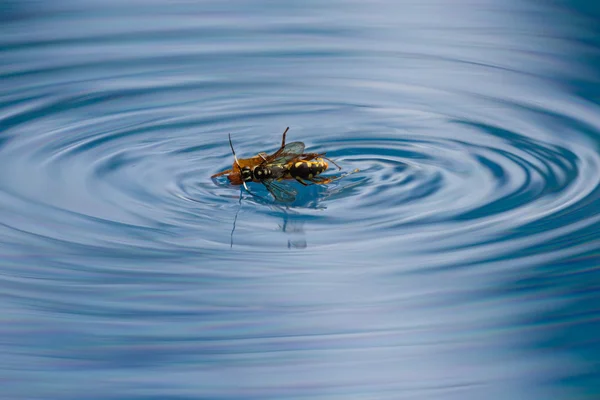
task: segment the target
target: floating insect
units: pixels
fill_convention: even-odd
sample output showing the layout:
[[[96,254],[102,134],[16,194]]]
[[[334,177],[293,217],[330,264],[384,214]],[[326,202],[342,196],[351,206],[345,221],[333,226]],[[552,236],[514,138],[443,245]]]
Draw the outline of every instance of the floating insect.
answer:
[[[286,132],[290,129],[286,128],[283,134],[281,147],[271,155],[260,153],[252,158],[239,160],[236,155],[230,136],[229,141],[234,158],[234,163],[231,169],[223,171],[212,176],[212,178],[227,174],[232,184],[242,184],[247,191],[251,193],[245,183],[250,182],[257,182],[262,183],[278,202],[293,202],[297,193],[295,189],[280,181],[294,179],[305,186],[313,184],[326,184],[349,174],[326,178],[317,176],[329,168],[328,160],[342,170],[334,161],[327,158],[324,153],[304,153],[305,147],[304,143],[300,142],[285,143]]]

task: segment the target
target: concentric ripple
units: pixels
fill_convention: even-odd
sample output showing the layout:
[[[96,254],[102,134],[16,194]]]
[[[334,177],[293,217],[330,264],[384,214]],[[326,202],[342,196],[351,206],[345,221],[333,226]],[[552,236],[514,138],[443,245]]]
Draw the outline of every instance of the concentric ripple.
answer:
[[[243,197],[253,213],[240,220],[240,229],[261,230],[260,226],[243,227],[254,220],[279,216],[288,212],[308,216],[319,233],[311,247],[364,243],[378,247],[378,232],[394,232],[394,241],[415,247],[425,238],[423,252],[476,245],[494,239],[501,244],[501,235],[511,235],[522,226],[544,220],[594,201],[597,194],[599,157],[586,135],[574,133],[568,143],[543,141],[503,127],[436,114],[404,110],[404,130],[381,122],[398,118],[384,112],[368,110],[360,114],[378,113],[379,126],[359,126],[344,133],[340,127],[327,126],[328,135],[313,139],[308,127],[291,131],[290,137],[304,139],[311,151],[324,151],[348,170],[358,168],[362,171],[325,187],[297,188],[302,195],[287,212],[273,201],[258,203],[249,194]],[[91,116],[85,121],[59,123],[53,128],[39,134],[35,126],[49,126],[54,117],[40,106],[36,118],[9,129],[33,133],[10,137],[3,149],[3,158],[11,168],[3,170],[5,205],[20,222],[5,221],[8,227],[28,234],[82,244],[103,242],[105,246],[118,247],[126,240],[132,246],[131,232],[148,233],[136,245],[173,254],[186,248],[197,249],[199,242],[185,243],[190,235],[203,242],[203,250],[230,245],[231,220],[238,210],[238,188],[229,186],[224,179],[216,184],[207,177],[232,163],[225,132],[232,130],[238,147],[250,155],[275,147],[279,134],[248,127],[220,127],[219,123],[192,116],[168,116],[168,111],[123,111],[107,116]],[[269,106],[249,107],[238,117],[232,104],[222,103],[210,114],[213,120],[260,118]],[[352,107],[334,103],[314,106],[314,115]],[[276,250],[268,240],[251,244],[251,251]],[[73,224],[69,229],[54,230],[54,216]],[[305,105],[290,104],[286,113],[297,119],[293,110]],[[124,92],[118,96],[125,104],[135,101]],[[254,185],[254,191],[268,197],[265,190]],[[103,101],[93,101],[89,108],[100,107]],[[541,241],[553,235],[545,229]],[[570,228],[559,225],[551,229],[561,228],[569,234]],[[529,240],[542,233],[532,231]],[[247,136],[259,138],[249,144]],[[182,113],[177,106],[171,114]],[[82,236],[81,223],[87,226]],[[23,209],[33,215],[23,216]],[[582,225],[595,223],[593,218]]]
[[[593,41],[594,21],[549,6],[485,1],[448,3],[440,0],[425,4],[382,1],[376,7],[348,1],[307,5],[235,2],[226,7],[217,2],[74,3],[12,4],[0,35],[0,248],[0,287],[8,299],[2,309],[6,328],[0,328],[0,350],[10,360],[0,371],[11,398],[80,398],[95,386],[101,399],[132,398],[445,398],[548,398],[550,382],[593,375],[578,353],[537,351],[537,345],[561,330],[545,314],[566,307],[565,331],[573,332],[571,301],[586,301],[597,277],[600,209],[600,116],[596,94],[587,96],[575,85],[597,87],[597,67],[585,57],[599,46]],[[344,169],[329,168],[327,175],[360,170],[328,185],[294,186],[300,195],[290,206],[276,203],[261,184],[250,184],[253,195],[211,175],[232,165],[229,132],[240,158],[276,150],[288,125],[288,141],[304,141],[308,152],[324,152]],[[575,337],[573,348],[598,349]],[[582,320],[593,325],[594,307]]]

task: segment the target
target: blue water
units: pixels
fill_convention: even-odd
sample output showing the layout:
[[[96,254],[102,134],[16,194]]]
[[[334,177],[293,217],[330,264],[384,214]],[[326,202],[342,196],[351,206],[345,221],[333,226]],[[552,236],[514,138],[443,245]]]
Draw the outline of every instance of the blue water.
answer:
[[[584,1],[351,1],[270,2],[266,1],[5,1],[0,3],[0,399],[447,399],[599,399],[600,393],[600,7]],[[250,184],[257,197],[209,176],[232,165],[228,132],[241,158],[276,150],[288,125],[288,141],[303,141],[309,151],[324,151],[346,171],[361,170],[327,186],[295,187],[299,198],[290,206],[273,203],[261,184]]]

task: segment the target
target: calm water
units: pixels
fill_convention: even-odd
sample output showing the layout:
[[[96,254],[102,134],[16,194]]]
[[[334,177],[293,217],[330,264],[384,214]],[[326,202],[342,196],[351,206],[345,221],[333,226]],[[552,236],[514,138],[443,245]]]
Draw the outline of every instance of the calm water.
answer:
[[[2,399],[572,399],[600,399],[600,11],[582,1],[317,1],[295,2],[245,1],[85,1],[40,2],[0,1],[0,394]],[[227,135],[230,131],[240,157],[277,149],[284,128],[289,125],[288,141],[302,140],[310,151],[325,151],[347,171],[358,168],[362,171],[324,187],[296,187],[300,196],[289,208],[263,201],[209,176],[232,164]],[[252,189],[267,198],[267,190],[253,183]]]

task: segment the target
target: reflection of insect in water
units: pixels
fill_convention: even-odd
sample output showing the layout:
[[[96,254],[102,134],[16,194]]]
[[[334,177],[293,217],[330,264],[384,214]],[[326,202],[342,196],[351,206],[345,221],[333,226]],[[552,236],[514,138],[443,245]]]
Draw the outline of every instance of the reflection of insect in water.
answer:
[[[295,189],[281,182],[286,179],[294,179],[306,186],[312,184],[327,184],[346,175],[342,175],[335,177],[319,177],[318,175],[327,170],[330,165],[324,160],[328,160],[341,169],[334,161],[326,158],[324,153],[304,153],[305,145],[301,142],[293,142],[285,145],[285,137],[289,127],[283,132],[282,144],[280,148],[270,156],[265,153],[260,153],[256,156],[249,159],[238,160],[229,135],[229,141],[235,162],[231,169],[215,174],[212,178],[229,173],[228,178],[232,184],[242,184],[249,193],[247,182],[261,182],[278,202],[293,202],[297,193]]]

